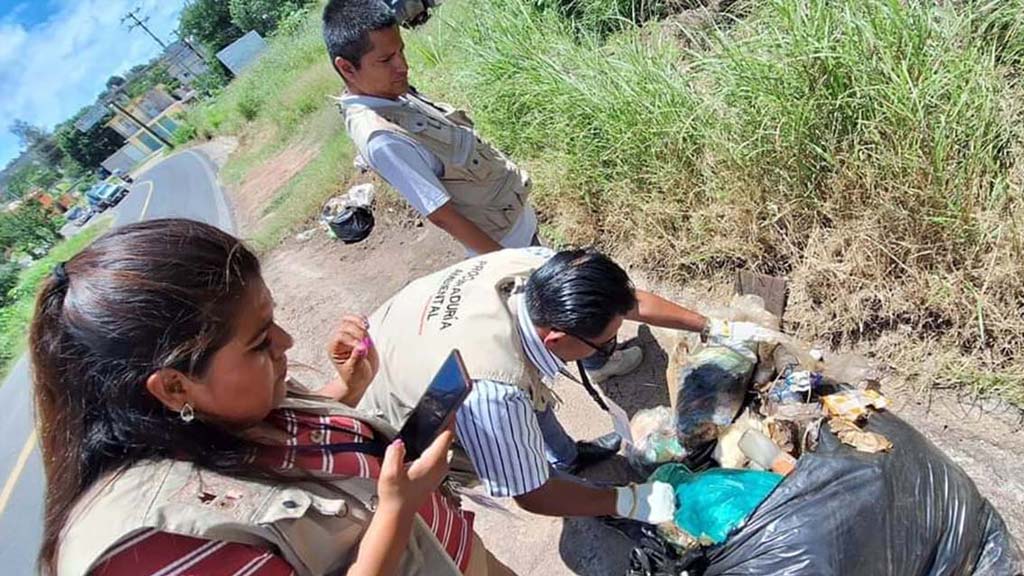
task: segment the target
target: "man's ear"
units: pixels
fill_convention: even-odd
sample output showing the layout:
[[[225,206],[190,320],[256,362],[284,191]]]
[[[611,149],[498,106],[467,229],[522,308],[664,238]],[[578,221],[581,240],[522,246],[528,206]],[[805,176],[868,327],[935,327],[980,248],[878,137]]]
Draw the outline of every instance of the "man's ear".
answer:
[[[334,64],[335,68],[342,77],[349,82],[357,71],[356,67],[353,63],[339,56],[334,58]]]
[[[549,350],[553,350],[558,347],[567,335],[566,333],[556,330],[549,330],[543,335],[542,340],[545,346]]]
[[[162,369],[148,376],[146,383],[147,390],[170,410],[177,412],[181,410],[185,403],[189,402],[188,389],[189,379],[179,371],[171,369]]]

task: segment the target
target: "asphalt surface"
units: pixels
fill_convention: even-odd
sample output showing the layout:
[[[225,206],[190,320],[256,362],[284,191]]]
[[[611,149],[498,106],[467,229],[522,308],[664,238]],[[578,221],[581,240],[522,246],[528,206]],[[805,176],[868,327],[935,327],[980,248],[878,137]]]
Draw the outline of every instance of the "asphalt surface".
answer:
[[[0,422],[0,574],[14,576],[35,574],[35,559],[41,539],[45,480],[35,437],[28,358],[23,356],[0,388],[0,403],[5,415]],[[109,211],[116,216],[114,227],[146,219],[181,217],[207,222],[230,232],[235,230],[223,193],[217,186],[215,165],[199,151],[184,151],[170,157],[137,176],[130,192],[119,205]]]

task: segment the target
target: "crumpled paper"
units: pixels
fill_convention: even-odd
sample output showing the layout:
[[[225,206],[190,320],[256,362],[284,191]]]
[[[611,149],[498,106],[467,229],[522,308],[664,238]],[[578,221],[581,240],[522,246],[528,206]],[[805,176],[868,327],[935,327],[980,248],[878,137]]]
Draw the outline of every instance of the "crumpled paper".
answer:
[[[853,422],[857,422],[867,418],[872,408],[878,410],[888,408],[888,400],[877,391],[868,389],[869,390],[848,390],[822,397],[821,402],[828,416],[841,418]]]
[[[883,435],[861,429],[854,423],[842,418],[833,418],[829,420],[830,428],[840,441],[862,452],[871,453],[887,452],[892,450],[893,444]]]

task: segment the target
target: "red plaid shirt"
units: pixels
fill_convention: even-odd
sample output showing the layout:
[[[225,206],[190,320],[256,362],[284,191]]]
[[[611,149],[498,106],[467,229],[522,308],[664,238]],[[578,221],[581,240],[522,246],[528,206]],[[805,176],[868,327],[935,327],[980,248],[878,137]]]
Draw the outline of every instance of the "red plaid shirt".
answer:
[[[286,576],[295,574],[290,565],[281,557],[264,549],[248,545],[202,539],[152,530],[147,530],[125,539],[108,551],[91,572],[91,576],[191,576],[214,575],[253,576]],[[311,415],[291,410],[275,410],[267,418],[269,424],[287,433],[288,439],[284,446],[266,446],[257,456],[260,461],[284,470],[298,468],[346,477],[378,478],[380,471],[381,459],[360,453],[334,453],[327,450],[309,450],[308,447],[342,443],[372,441],[374,432],[367,426],[356,420],[344,417]],[[418,513],[463,573],[469,561],[473,537],[473,515],[451,504],[437,491]]]

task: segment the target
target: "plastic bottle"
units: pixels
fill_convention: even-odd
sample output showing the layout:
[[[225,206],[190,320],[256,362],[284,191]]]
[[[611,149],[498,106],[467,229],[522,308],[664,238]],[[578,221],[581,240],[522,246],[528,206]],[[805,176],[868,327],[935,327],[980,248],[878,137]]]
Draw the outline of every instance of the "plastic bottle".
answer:
[[[793,457],[781,450],[772,440],[762,433],[755,430],[747,430],[739,440],[739,448],[749,459],[765,469],[769,469],[779,474],[787,475],[795,469],[796,461]]]

